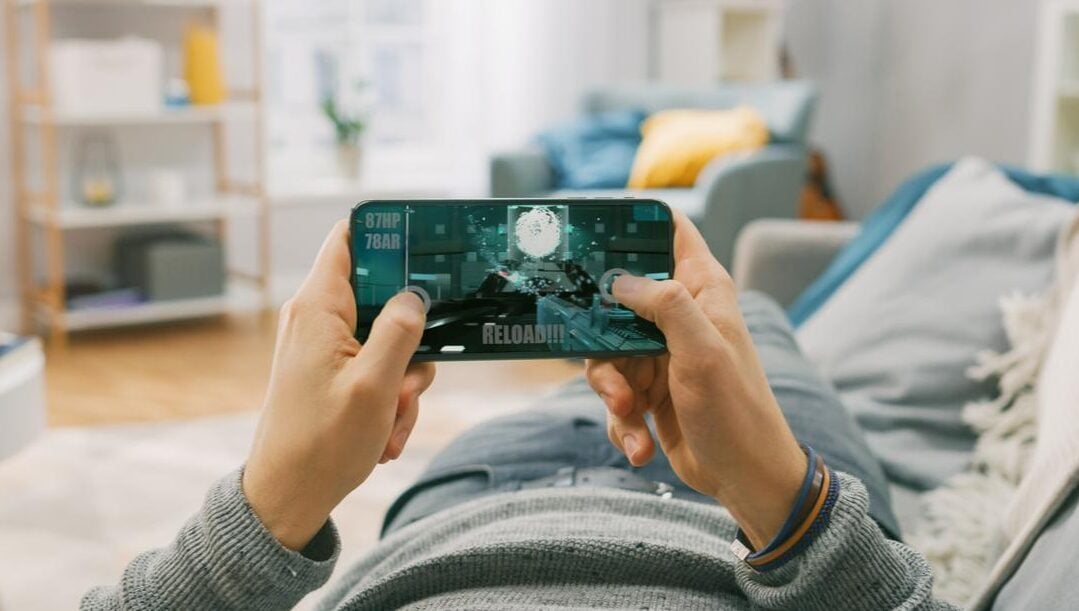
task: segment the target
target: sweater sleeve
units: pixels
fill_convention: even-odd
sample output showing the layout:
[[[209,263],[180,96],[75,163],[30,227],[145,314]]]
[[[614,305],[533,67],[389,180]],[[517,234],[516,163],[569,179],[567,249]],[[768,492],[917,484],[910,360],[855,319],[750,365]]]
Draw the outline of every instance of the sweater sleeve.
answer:
[[[241,485],[242,469],[217,482],[210,491],[201,510],[186,523],[174,541],[167,547],[141,554],[128,564],[118,585],[95,588],[84,596],[80,607],[85,611],[127,611],[161,609],[271,610],[292,608],[301,598],[327,581],[337,560],[340,544],[335,526],[329,520],[301,553],[284,548],[263,525],[248,504]]]
[[[739,561],[736,569],[738,582],[752,604],[765,608],[832,611],[836,609],[858,609],[949,610],[957,608],[933,597],[931,568],[920,554],[901,543],[887,539],[868,513],[869,498],[865,487],[857,478],[839,472],[840,492],[825,529],[797,557],[778,569],[762,573]]]

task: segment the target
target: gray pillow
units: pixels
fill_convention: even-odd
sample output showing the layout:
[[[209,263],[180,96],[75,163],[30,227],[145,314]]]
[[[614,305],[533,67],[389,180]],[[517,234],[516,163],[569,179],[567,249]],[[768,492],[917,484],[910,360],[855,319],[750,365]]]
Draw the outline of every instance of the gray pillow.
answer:
[[[964,403],[993,394],[993,383],[976,383],[964,374],[980,350],[1006,348],[999,298],[1016,291],[1030,293],[1045,290],[1052,276],[1054,249],[1059,232],[1075,211],[1071,204],[1055,198],[1025,192],[984,159],[968,158],[956,163],[927,193],[892,235],[798,331],[798,339],[807,355],[836,386],[843,400],[865,431],[871,447],[892,481],[920,490],[933,488],[965,466],[976,437],[959,417]]]

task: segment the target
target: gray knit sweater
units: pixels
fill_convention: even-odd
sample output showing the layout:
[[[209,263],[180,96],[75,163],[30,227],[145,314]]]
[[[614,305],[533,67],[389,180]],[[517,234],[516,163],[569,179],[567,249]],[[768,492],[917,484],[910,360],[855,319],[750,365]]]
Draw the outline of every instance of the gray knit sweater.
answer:
[[[868,496],[860,481],[840,473],[841,492],[825,531],[795,559],[775,571],[759,574],[734,557],[728,547],[737,525],[723,508],[625,491],[596,489],[540,489],[496,495],[461,505],[396,531],[341,577],[323,601],[323,609],[540,609],[563,608],[642,609],[869,609],[950,609],[932,598],[932,575],[923,558],[904,545],[887,540],[867,514]],[[127,567],[119,585],[91,590],[81,604],[85,610],[212,609],[287,609],[328,580],[340,549],[334,525],[329,522],[301,554],[282,547],[255,517],[242,492],[239,473],[234,473],[213,487],[202,510],[189,521],[169,547],[141,554]]]

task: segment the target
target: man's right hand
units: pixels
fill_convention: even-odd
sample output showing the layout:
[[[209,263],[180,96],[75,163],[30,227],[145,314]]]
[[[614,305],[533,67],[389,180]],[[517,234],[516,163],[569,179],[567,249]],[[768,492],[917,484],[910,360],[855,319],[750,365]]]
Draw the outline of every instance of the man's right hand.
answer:
[[[775,399],[738,306],[733,280],[712,254],[699,232],[683,214],[676,213],[674,280],[659,281],[633,276],[619,276],[611,288],[618,301],[657,325],[667,339],[669,354],[660,357],[589,360],[586,377],[608,407],[608,430],[612,443],[622,450],[633,465],[643,465],[651,459],[656,448],[644,416],[652,412],[658,439],[677,476],[697,491],[713,497],[727,507],[755,546],[762,547],[776,534],[789,513],[807,468],[806,458],[792,434]]]

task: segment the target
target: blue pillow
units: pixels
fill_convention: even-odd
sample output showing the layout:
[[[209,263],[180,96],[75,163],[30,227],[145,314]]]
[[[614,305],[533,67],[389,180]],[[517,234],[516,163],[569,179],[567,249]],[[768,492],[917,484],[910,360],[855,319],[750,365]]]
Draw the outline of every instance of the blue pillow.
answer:
[[[627,184],[634,159],[641,140],[640,127],[647,115],[644,111],[633,109],[610,111],[592,114],[553,128],[538,135],[535,140],[544,150],[553,170],[556,189],[585,189],[624,188]]]
[[[840,251],[824,273],[800,294],[788,310],[788,314],[793,326],[797,328],[818,310],[830,297],[886,240],[938,179],[950,171],[952,163],[933,166],[917,174],[905,182],[874,212],[866,218],[858,235]],[[1058,197],[1073,202],[1079,201],[1079,179],[1070,176],[1036,174],[1017,168],[1001,165],[1001,169],[1010,180],[1028,192]]]

